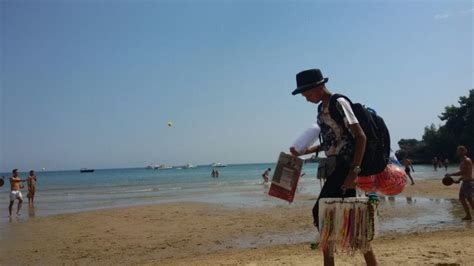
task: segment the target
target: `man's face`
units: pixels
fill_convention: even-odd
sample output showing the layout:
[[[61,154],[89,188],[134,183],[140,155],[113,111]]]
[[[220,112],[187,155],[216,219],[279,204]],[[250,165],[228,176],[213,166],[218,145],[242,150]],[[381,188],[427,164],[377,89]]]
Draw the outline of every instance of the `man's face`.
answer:
[[[322,87],[323,89],[323,85],[321,85],[319,86],[306,91],[302,92],[302,94],[306,99],[307,101],[312,103],[317,104],[322,100],[323,92]]]
[[[458,147],[457,150],[457,154],[459,157],[463,157],[465,154],[466,153],[464,149],[460,147]]]
[[[17,171],[16,170],[13,174],[14,177],[18,177],[19,172]]]

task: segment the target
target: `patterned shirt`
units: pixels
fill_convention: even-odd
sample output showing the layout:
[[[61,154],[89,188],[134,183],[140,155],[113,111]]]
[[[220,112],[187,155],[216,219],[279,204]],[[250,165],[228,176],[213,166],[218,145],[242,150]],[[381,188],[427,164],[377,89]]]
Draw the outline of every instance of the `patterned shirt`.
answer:
[[[348,126],[350,125],[359,123],[354,114],[350,104],[345,98],[337,98],[337,109],[344,118],[344,126],[339,125],[330,115],[328,105],[324,106],[322,110],[318,115],[318,123],[321,128],[322,142],[321,144],[326,156],[343,155],[348,155],[352,156],[355,150],[355,146],[354,137]]]

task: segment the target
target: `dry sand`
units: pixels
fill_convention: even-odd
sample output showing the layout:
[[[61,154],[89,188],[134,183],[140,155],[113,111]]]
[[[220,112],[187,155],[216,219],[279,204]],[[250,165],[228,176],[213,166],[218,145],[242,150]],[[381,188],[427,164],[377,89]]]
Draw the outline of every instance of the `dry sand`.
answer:
[[[11,223],[4,238],[0,242],[0,265],[40,264],[45,265],[62,264],[99,265],[122,264],[197,265],[241,264],[246,265],[319,265],[323,262],[321,252],[310,249],[310,241],[316,238],[316,232],[312,226],[311,208],[314,202],[311,197],[302,195],[297,200],[298,204],[263,208],[245,209],[232,209],[217,205],[190,203],[180,203],[113,209],[35,218],[25,221]],[[373,242],[374,250],[381,265],[392,265],[402,263],[408,265],[436,264],[441,265],[472,265],[474,261],[474,253],[472,249],[474,242],[474,230],[469,222],[464,228],[452,229],[442,229],[436,232],[416,232],[407,234],[389,233],[380,237]],[[414,187],[409,186],[403,194],[410,197],[419,196],[434,198],[456,198],[458,186],[444,187],[437,181],[420,181]],[[397,216],[412,219],[417,216],[417,208],[394,208],[386,206],[381,209],[381,217]],[[337,265],[363,264],[362,255],[350,256],[337,256],[336,261]]]

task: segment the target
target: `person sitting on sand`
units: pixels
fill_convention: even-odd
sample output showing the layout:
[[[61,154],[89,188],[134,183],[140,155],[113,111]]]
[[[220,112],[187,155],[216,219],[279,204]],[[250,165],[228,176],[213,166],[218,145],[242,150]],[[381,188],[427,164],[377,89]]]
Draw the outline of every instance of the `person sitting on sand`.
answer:
[[[262,175],[263,181],[264,179],[263,184],[264,184],[268,183],[269,179],[269,173],[271,170],[271,168],[268,168]]]
[[[413,185],[415,184],[413,179],[411,175],[411,171],[412,169],[414,173],[415,171],[412,164],[411,160],[410,160],[407,158],[406,158],[401,162],[405,169],[406,175],[408,176],[411,181],[411,185]]]
[[[457,176],[461,177],[454,183],[460,183],[462,180],[462,184],[460,188],[459,195],[459,199],[465,211],[466,215],[462,220],[473,220],[469,209],[468,202],[474,211],[474,204],[473,200],[474,194],[474,180],[472,174],[472,163],[471,159],[467,155],[467,148],[464,146],[457,146],[457,154],[460,158],[461,161],[460,166],[460,171],[453,173],[444,175],[447,177]]]
[[[18,205],[16,214],[19,216],[20,215],[20,211],[22,204],[23,200],[22,199],[22,195],[20,189],[24,187],[21,184],[21,182],[26,182],[26,180],[22,180],[19,178],[19,174],[18,169],[13,169],[12,172],[12,177],[10,177],[11,190],[10,195],[9,213],[9,217],[13,216],[12,215],[12,207],[13,205],[15,200],[18,199]]]
[[[28,188],[28,193],[27,195],[29,204],[34,204],[34,198],[35,194],[36,184],[37,179],[34,171],[32,169],[29,173],[29,176],[27,180]]]

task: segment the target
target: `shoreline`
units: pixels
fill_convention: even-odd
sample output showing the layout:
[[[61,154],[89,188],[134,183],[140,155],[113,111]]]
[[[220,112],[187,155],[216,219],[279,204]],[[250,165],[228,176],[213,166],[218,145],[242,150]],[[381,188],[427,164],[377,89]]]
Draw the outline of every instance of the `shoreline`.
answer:
[[[228,207],[224,205],[192,202],[168,203],[91,211],[34,218],[9,224],[4,238],[0,242],[4,255],[0,259],[0,264],[123,264],[207,265],[212,264],[254,264],[263,265],[286,264],[308,265],[314,263],[322,263],[321,253],[310,249],[308,244],[317,240],[317,233],[312,224],[311,209],[317,195],[299,195],[293,205],[282,202],[276,206],[256,207]],[[458,243],[474,244],[474,231],[471,223],[460,222],[459,206],[455,202],[458,186],[443,187],[438,180],[420,181],[414,187],[409,186],[398,198],[383,198],[380,210],[381,222],[387,225],[394,224],[393,230],[387,229],[374,240],[374,249],[380,261],[386,264],[392,260],[400,260],[398,253],[408,254],[404,261],[415,264],[430,263],[464,263],[474,260],[473,255],[467,254]],[[335,261],[352,265],[362,261],[361,255],[353,257],[341,256]],[[432,212],[437,215],[449,215],[451,220],[432,225],[423,223],[437,218],[438,216],[428,217]],[[403,228],[419,228],[413,231],[397,229],[398,220],[407,221]]]

